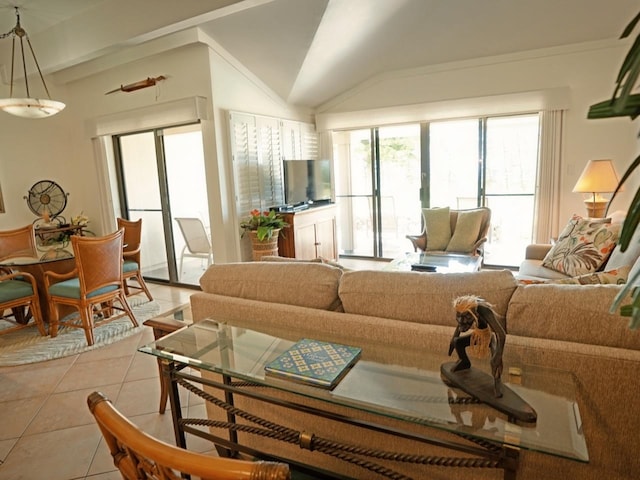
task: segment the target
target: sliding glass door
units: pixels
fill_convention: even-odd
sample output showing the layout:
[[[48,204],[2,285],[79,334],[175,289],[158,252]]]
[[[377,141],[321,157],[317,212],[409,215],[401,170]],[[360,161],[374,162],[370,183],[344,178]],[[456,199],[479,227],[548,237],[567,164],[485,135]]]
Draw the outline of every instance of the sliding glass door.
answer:
[[[119,168],[119,182],[123,217],[133,220],[142,219],[142,271],[145,278],[176,284],[180,283],[196,285],[207,264],[206,260],[189,257],[180,262],[185,245],[185,240],[174,218],[186,217],[199,219],[207,230],[209,221],[201,130],[198,124],[119,135],[114,138]],[[178,271],[179,264],[183,264],[183,271]]]
[[[491,227],[485,250],[485,265],[516,266],[522,259],[526,245],[532,241],[533,219],[539,137],[539,114],[475,118],[375,128],[334,133],[334,153],[337,203],[339,207],[339,247],[341,255],[393,258],[412,248],[405,235],[421,233],[421,207],[449,207],[453,209],[468,209],[487,205],[492,211]]]
[[[340,254],[378,258],[391,258],[405,251],[405,231],[412,228],[416,230],[420,228],[420,125],[409,125],[334,133],[335,180],[338,214]]]

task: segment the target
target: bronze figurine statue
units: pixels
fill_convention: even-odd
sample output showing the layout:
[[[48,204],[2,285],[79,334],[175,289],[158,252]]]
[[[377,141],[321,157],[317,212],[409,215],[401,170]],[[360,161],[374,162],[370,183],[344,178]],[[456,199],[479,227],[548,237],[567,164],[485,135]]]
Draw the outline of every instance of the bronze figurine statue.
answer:
[[[467,295],[455,299],[453,303],[457,325],[449,346],[449,356],[455,350],[459,358],[457,362],[449,362],[442,364],[440,370],[446,384],[460,389],[483,403],[491,406],[508,415],[510,421],[520,421],[530,423],[536,422],[537,416],[536,410],[507,385],[503,385],[501,379],[503,368],[503,355],[506,339],[506,329],[503,317],[496,312],[491,304],[477,296]],[[482,358],[490,355],[491,375],[471,366],[469,355]]]
[[[449,357],[455,349],[459,359],[451,371],[455,372],[471,368],[471,364],[467,352],[468,348],[470,355],[479,358],[486,358],[491,353],[490,361],[494,385],[494,392],[496,397],[503,397],[501,378],[503,367],[502,357],[506,338],[506,332],[503,319],[493,310],[493,306],[482,298],[470,295],[460,297],[454,300],[454,307],[456,314],[457,326],[450,343]],[[469,331],[472,333],[465,335],[460,335]]]

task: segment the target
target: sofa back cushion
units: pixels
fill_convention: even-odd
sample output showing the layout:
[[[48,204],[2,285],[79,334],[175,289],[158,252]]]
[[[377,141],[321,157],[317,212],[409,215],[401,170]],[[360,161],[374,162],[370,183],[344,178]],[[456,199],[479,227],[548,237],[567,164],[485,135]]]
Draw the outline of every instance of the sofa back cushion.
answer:
[[[587,344],[640,350],[640,335],[628,328],[629,318],[610,313],[609,309],[621,287],[614,285],[565,285],[536,284],[518,286],[511,299],[507,314],[507,328],[510,335],[567,341]]]
[[[319,309],[342,311],[341,304],[338,295],[338,287],[342,273],[341,269],[321,263],[293,262],[248,262],[244,263],[217,264],[209,267],[200,279],[200,286],[204,292],[259,301],[288,304]]]
[[[362,271],[345,272],[340,283],[339,293],[345,312],[355,314],[376,316],[420,323],[452,326],[456,325],[453,302],[457,297],[465,295],[477,295],[491,303],[499,315],[506,316],[508,301],[517,285],[512,273],[505,270],[489,270],[473,273],[428,273],[406,272]]]

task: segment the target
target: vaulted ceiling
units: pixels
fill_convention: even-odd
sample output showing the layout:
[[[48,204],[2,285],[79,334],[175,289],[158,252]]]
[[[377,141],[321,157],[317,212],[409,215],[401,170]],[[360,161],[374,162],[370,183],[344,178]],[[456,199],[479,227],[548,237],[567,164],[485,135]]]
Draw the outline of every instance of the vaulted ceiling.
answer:
[[[637,0],[269,0],[0,0],[0,33],[8,32],[15,24],[14,6],[20,7],[22,24],[32,40],[41,68],[48,74],[60,73],[88,62],[120,54],[128,48],[184,30],[199,28],[286,101],[302,106],[317,107],[366,80],[387,72],[581,43],[614,40],[640,9]],[[10,39],[0,40],[0,62],[5,80],[10,66]]]

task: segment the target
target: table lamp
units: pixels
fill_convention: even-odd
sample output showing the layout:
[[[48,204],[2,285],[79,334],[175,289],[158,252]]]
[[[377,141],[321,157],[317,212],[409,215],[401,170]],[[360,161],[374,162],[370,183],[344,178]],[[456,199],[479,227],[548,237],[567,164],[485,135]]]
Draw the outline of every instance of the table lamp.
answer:
[[[607,159],[589,160],[573,189],[573,192],[592,194],[584,200],[589,217],[596,218],[600,218],[604,217],[608,201],[600,193],[610,193],[615,191],[619,182],[619,179],[614,167],[612,160]]]

